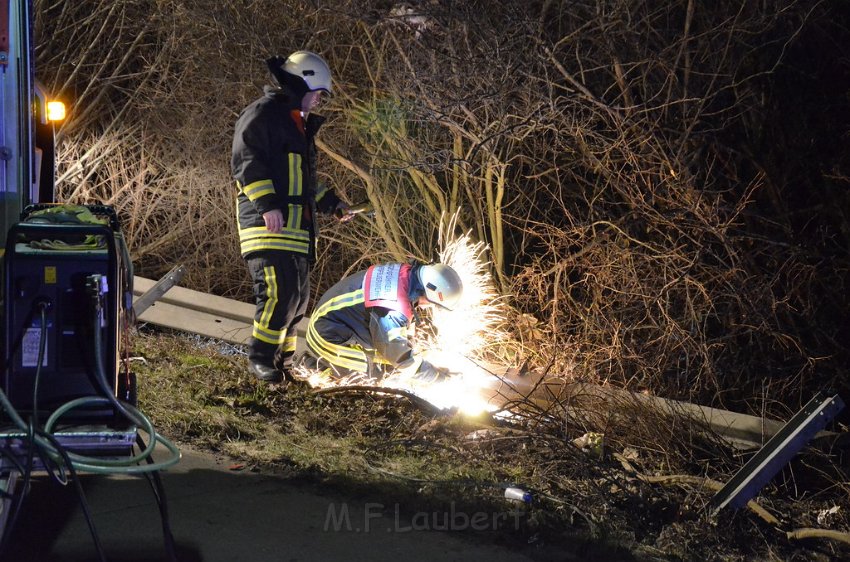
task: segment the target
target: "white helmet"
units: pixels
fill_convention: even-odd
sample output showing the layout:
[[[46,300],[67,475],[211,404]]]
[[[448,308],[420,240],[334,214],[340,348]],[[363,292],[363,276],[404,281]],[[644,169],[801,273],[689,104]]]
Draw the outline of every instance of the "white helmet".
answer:
[[[423,265],[419,267],[417,272],[418,278],[424,288],[426,300],[449,310],[453,310],[460,300],[463,292],[462,281],[456,271],[447,265],[439,264]]]
[[[329,67],[323,58],[314,52],[306,51],[298,51],[291,54],[284,63],[283,68],[284,71],[300,78],[306,83],[308,91],[317,91],[322,90],[332,94],[331,77],[331,72]]]

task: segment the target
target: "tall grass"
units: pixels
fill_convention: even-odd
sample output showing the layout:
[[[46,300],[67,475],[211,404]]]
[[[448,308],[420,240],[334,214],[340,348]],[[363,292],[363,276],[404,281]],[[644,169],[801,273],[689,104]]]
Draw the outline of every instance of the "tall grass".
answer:
[[[259,94],[266,77],[264,56],[306,48],[322,52],[334,69],[335,95],[323,111],[330,119],[320,135],[322,179],[352,203],[368,198],[377,208],[374,217],[340,225],[326,220],[313,285],[318,293],[348,272],[379,261],[438,258],[441,217],[456,215],[456,228],[485,245],[496,288],[510,299],[515,331],[533,334],[537,365],[595,380],[707,403],[783,413],[805,401],[812,387],[841,382],[840,366],[849,356],[840,310],[848,310],[844,279],[848,254],[831,250],[846,224],[840,209],[788,211],[801,197],[774,158],[784,149],[764,142],[771,137],[792,147],[798,138],[778,125],[777,76],[812,37],[838,29],[836,7],[824,2],[743,3],[721,0],[708,9],[695,2],[504,2],[416,3],[423,17],[415,21],[378,3],[353,0],[326,3],[189,0],[104,0],[79,4],[36,1],[38,56],[46,86],[70,103],[72,116],[60,132],[59,192],[73,202],[109,202],[119,209],[139,272],[155,278],[178,262],[186,264],[188,286],[247,300],[249,283],[237,250],[229,160],[230,135],[239,110]],[[819,181],[846,188],[847,165],[836,155]],[[814,234],[802,214],[819,221],[823,228]]]

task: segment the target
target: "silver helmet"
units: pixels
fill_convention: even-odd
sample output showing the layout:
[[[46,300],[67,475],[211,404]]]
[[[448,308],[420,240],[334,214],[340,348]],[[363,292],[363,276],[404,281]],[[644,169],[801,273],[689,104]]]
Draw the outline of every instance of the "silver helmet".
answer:
[[[454,269],[444,264],[421,265],[417,272],[418,278],[425,290],[425,296],[428,301],[449,310],[453,310],[461,299],[463,288],[461,278]]]
[[[308,91],[324,91],[332,94],[331,73],[330,68],[323,58],[317,54],[310,51],[298,51],[291,54],[284,63],[283,68],[284,71],[300,78],[306,83]]]

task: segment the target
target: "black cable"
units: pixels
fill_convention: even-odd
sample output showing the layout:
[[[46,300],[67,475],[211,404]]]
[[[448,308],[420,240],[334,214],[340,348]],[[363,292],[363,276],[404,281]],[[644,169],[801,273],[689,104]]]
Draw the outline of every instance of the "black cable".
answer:
[[[176,549],[169,518],[167,502],[164,487],[158,470],[150,473],[143,473],[151,486],[159,509],[162,527],[165,550],[170,562],[177,562]],[[137,442],[140,448],[144,450],[145,444],[141,436],[137,434]],[[148,456],[145,461],[149,464],[153,464],[152,456]]]
[[[87,280],[87,287],[94,304],[92,312],[93,318],[93,332],[95,379],[97,384],[100,388],[102,394],[108,399],[115,409],[129,421],[138,426],[145,425],[133,413],[126,409],[123,403],[115,396],[115,392],[110,387],[106,375],[102,354],[102,341],[100,327],[101,315],[103,310],[99,282],[101,275],[92,275]]]
[[[22,474],[23,480],[20,493],[14,499],[14,503],[10,508],[6,526],[3,532],[3,536],[0,540],[0,556],[6,549],[11,533],[15,526],[26,494],[28,490],[34,468],[34,460],[36,447],[35,436],[38,422],[37,409],[38,380],[43,362],[47,335],[46,313],[48,305],[47,301],[37,301],[34,306],[40,309],[40,318],[39,345],[35,378],[33,386],[33,414],[30,418],[27,428],[26,437],[23,443],[27,448],[27,459]]]
[[[38,435],[49,441],[60,455],[68,469],[70,475],[70,479],[74,482],[84,517],[88,526],[101,562],[108,562],[105,553],[94,523],[93,517],[86,499],[82,484],[64,447],[57,441],[53,435],[43,431],[39,431]]]
[[[40,429],[38,403],[38,392],[41,373],[44,362],[44,357],[46,350],[47,326],[47,311],[50,306],[50,302],[46,300],[40,300],[35,303],[35,307],[40,310],[41,327],[38,353],[36,366],[36,370],[33,383],[32,414],[33,423],[39,435],[41,434]],[[43,451],[41,447],[37,447],[36,451],[44,469],[52,480],[61,485],[67,485],[68,481],[64,467]]]
[[[24,443],[30,442],[27,453],[27,461],[22,474],[23,480],[20,491],[15,498],[14,503],[9,509],[9,514],[0,544],[0,559],[7,548],[8,542],[18,518],[23,501],[31,480],[33,470],[35,429],[31,420],[27,428],[26,439]]]
[[[41,301],[35,304],[40,308],[41,316],[40,342],[35,376],[33,386],[33,413],[29,420],[25,442],[28,446],[27,451],[27,463],[22,472],[24,478],[21,489],[14,506],[11,510],[6,529],[0,542],[0,556],[5,551],[11,532],[14,528],[25,496],[28,490],[34,468],[34,458],[36,451],[46,470],[52,479],[62,484],[67,484],[67,478],[58,478],[54,472],[54,468],[60,475],[65,475],[61,464],[57,462],[53,466],[53,461],[37,445],[35,439],[36,435],[50,442],[53,448],[59,453],[70,476],[76,486],[77,495],[101,562],[107,561],[99,536],[94,525],[93,518],[80,481],[73,466],[72,462],[64,448],[54,437],[38,428],[38,384],[44,359],[47,333],[46,313],[49,303],[45,301]]]
[[[3,366],[4,375],[11,371],[12,363],[16,354],[22,345],[26,330],[21,330],[19,334],[6,351],[6,357]],[[34,315],[34,308],[31,308],[23,320],[22,325],[26,326],[30,324]]]
[[[40,333],[39,346],[33,385],[32,410],[32,423],[38,433],[40,429],[38,403],[38,392],[40,379],[46,351],[47,331],[47,311],[51,306],[49,301],[45,300],[39,300],[34,303],[36,308],[40,311]],[[45,454],[41,447],[36,447],[36,451],[43,467],[53,481],[65,486],[68,483],[63,466],[52,459],[49,455]]]
[[[44,360],[44,356],[46,348],[47,328],[47,310],[50,306],[48,301],[38,301],[34,304],[40,311],[40,332],[39,346],[37,358],[35,376],[34,376],[32,405],[33,411],[32,418],[34,427],[39,427],[38,418],[38,385]]]
[[[17,471],[22,475],[25,469],[12,450],[5,448],[0,448],[0,456],[4,457],[8,461],[12,463]]]

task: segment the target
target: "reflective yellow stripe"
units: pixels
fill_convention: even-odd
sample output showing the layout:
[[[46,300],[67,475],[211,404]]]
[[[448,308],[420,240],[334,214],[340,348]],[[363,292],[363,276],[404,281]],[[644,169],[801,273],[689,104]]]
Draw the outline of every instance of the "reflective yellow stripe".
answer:
[[[243,228],[239,230],[240,241],[247,241],[257,237],[278,238],[291,238],[309,241],[309,233],[304,230],[288,228],[283,228],[280,233],[270,233],[265,226],[253,227]]]
[[[263,268],[263,276],[267,287],[266,292],[267,299],[259,321],[259,327],[263,329],[268,328],[270,320],[278,302],[278,288],[275,269],[269,265]],[[281,335],[278,331],[278,337]]]
[[[267,327],[262,326],[256,321],[254,321],[253,326],[252,336],[261,341],[274,345],[278,344],[281,332],[276,330],[272,330]]]
[[[272,180],[268,179],[263,179],[252,183],[242,188],[237,181],[237,185],[250,201],[255,201],[261,197],[267,195],[274,194],[275,192]]]
[[[309,250],[309,244],[287,240],[259,240],[254,242],[241,244],[240,250],[243,255],[251,252],[265,250],[280,250],[307,254]]]
[[[280,341],[282,352],[293,352],[296,350],[297,340],[297,336],[288,336],[282,333]]]
[[[357,290],[334,297],[323,304],[315,311],[312,317],[317,318],[325,315],[330,312],[356,304],[364,301],[364,296],[362,288]]]
[[[303,253],[309,253],[309,234],[305,231],[283,229],[282,233],[271,233],[264,227],[251,227],[239,230],[240,240],[240,248],[243,255],[253,251],[266,250],[282,250]]]
[[[299,196],[303,194],[302,179],[302,170],[301,166],[302,158],[300,154],[294,153],[289,153],[288,157],[289,175],[289,179],[288,194],[291,196]]]
[[[241,248],[243,252],[263,250],[281,250],[306,253],[309,248],[308,243],[294,241],[283,239],[262,239],[251,242],[242,244]]]
[[[317,192],[315,198],[316,202],[320,201],[329,190],[328,191],[327,186],[322,183],[317,186]]]
[[[324,339],[315,328],[312,324],[308,325],[307,338],[308,342],[312,342],[318,350],[328,353],[335,357],[340,357],[357,360],[364,357],[363,351],[360,347],[348,346],[339,344],[335,344]]]
[[[323,339],[317,332],[311,322],[308,328],[307,338],[308,342],[314,351],[318,353],[322,358],[334,365],[355,371],[366,372],[368,367],[365,353],[359,349],[333,344]]]
[[[338,344],[329,342],[325,339],[315,330],[311,332],[307,330],[307,340],[313,348],[317,350],[322,356],[333,357],[335,362],[341,361],[358,362],[366,362],[366,354],[358,347]],[[354,367],[346,366],[350,369]]]
[[[315,327],[315,321],[333,311],[363,302],[363,289],[357,290],[334,297],[321,305],[311,317],[307,332],[307,340],[313,350],[326,360],[335,365],[364,373],[367,369],[366,355],[360,347],[352,347],[332,343],[322,338]]]
[[[288,195],[294,197],[298,197],[303,195],[302,158],[300,154],[294,153],[289,153],[288,157],[289,173],[289,178]],[[301,229],[301,221],[303,209],[303,205],[288,204],[288,213],[287,228],[298,230]]]
[[[288,207],[288,213],[287,228],[290,229],[299,230],[301,227],[301,221],[303,206],[299,205],[290,204]]]

